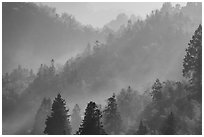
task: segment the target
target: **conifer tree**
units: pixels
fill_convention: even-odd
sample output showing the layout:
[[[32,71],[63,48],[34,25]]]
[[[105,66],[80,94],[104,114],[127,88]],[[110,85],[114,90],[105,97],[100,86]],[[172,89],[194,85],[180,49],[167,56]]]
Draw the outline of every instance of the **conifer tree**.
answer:
[[[107,106],[105,108],[103,116],[104,114],[104,123],[103,123],[105,131],[109,134],[119,134],[121,130],[121,126],[122,122],[120,115],[117,108],[116,97],[114,93],[112,96],[113,97],[108,98],[107,102]]]
[[[161,81],[160,83],[159,79],[156,79],[156,80],[152,87],[152,90],[151,94],[153,101],[157,102],[161,100],[162,98],[162,91],[161,93],[162,86]]]
[[[87,107],[85,111],[85,113],[84,120],[83,120],[81,125],[79,129],[76,134],[81,135],[98,135],[105,134],[105,132],[102,125],[101,120],[100,120],[102,116],[100,111],[98,107],[95,103],[95,102],[90,101],[92,102],[88,103]]]
[[[54,101],[52,105],[51,114],[51,116],[48,116],[45,123],[46,125],[44,132],[45,134],[52,135],[56,135],[71,134],[71,128],[69,120],[69,116],[71,116],[67,114],[69,110],[66,109],[66,103],[64,99],[62,99],[60,94],[58,94]]]
[[[202,94],[202,27],[200,24],[199,26],[195,32],[192,38],[188,44],[189,45],[187,49],[186,48],[186,53],[183,64],[183,76],[190,79],[189,80],[191,85],[191,91],[193,91],[193,93],[196,93],[198,98],[201,100]]]
[[[175,118],[172,112],[168,115],[168,117],[167,118],[162,125],[161,130],[161,134],[164,135],[172,135],[176,134],[176,130],[174,129],[176,129]]]
[[[146,126],[144,126],[142,121],[141,119],[139,127],[137,131],[137,135],[143,135],[147,134],[147,130]]]

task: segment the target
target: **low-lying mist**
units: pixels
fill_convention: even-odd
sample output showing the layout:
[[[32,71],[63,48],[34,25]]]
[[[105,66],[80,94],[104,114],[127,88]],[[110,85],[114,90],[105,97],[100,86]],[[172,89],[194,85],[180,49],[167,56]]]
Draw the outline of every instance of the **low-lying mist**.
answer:
[[[182,7],[168,7],[165,3],[160,10],[156,10],[147,16],[145,20],[128,21],[126,26],[121,27],[116,31],[107,31],[107,29],[96,30],[93,27],[81,25],[74,17],[68,14],[58,15],[55,10],[48,7],[44,7],[31,3],[3,3],[3,58],[3,91],[3,134],[29,134],[32,129],[32,125],[39,106],[44,97],[54,99],[59,92],[67,103],[70,114],[75,104],[80,105],[82,116],[89,101],[94,101],[98,104],[105,105],[106,99],[114,93],[119,96],[121,89],[130,87],[138,92],[137,96],[141,95],[150,88],[157,77],[162,81],[171,80],[177,81],[182,80],[182,63],[187,45],[194,31],[201,22],[201,10],[199,5],[189,5]],[[17,69],[11,69],[20,64],[28,69],[25,69],[19,66]],[[130,121],[127,126],[133,125]],[[142,104],[141,112],[144,109]],[[18,93],[14,90],[18,88]]]

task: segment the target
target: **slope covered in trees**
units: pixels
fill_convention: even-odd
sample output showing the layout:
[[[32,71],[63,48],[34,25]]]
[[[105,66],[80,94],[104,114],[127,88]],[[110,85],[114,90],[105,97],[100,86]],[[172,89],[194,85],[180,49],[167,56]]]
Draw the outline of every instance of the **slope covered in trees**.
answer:
[[[40,107],[37,112],[35,118],[35,124],[34,122],[33,128],[31,132],[31,134],[38,135],[43,135],[44,133],[45,126],[45,122],[47,118],[47,116],[50,116],[51,112],[51,106],[52,104],[51,99],[48,99],[44,98],[40,106]]]
[[[24,68],[22,68],[19,64],[18,68],[14,69],[11,73],[7,73],[3,74],[2,79],[2,113],[3,119],[4,119],[8,116],[12,114],[12,113],[16,108],[17,103],[20,101],[21,94],[23,94],[23,93],[28,86],[33,82],[36,77],[36,76],[33,72],[31,68],[31,70]]]
[[[169,80],[182,79],[181,71],[182,67],[181,62],[185,53],[186,44],[190,38],[193,30],[200,22],[196,20],[191,20],[190,16],[186,16],[183,11],[183,7],[178,9],[173,7],[170,8],[164,4],[161,10],[154,11],[143,21],[139,21],[133,24],[130,22],[127,27],[116,34],[106,43],[101,43],[100,41],[96,41],[95,45],[90,44],[83,53],[80,54],[76,57],[68,60],[64,65],[62,69],[54,79],[59,87],[57,88],[69,90],[69,95],[75,94],[83,90],[83,93],[90,92],[96,94],[103,90],[112,90],[117,87],[119,89],[130,84],[131,85],[145,87],[148,83],[153,82],[155,76],[166,81],[167,77]],[[190,5],[192,6],[199,8],[199,5]],[[51,91],[48,86],[49,94]],[[34,86],[38,88],[42,86]],[[188,8],[187,4],[186,8]]]
[[[83,50],[88,42],[92,42],[97,39],[102,40],[104,39],[104,35],[97,30],[90,26],[84,26],[79,22],[75,18],[75,17],[67,13],[59,14],[56,11],[56,9],[52,8],[42,5],[34,3],[2,3],[2,24],[3,28],[2,33],[3,51],[2,55],[3,61],[3,72],[10,71],[16,66],[20,64],[28,68],[32,68],[37,71],[39,64],[48,62],[49,58],[54,58],[61,63],[72,56],[73,56],[79,51]],[[47,54],[47,49],[49,49],[49,54]],[[35,59],[31,61],[32,57]]]
[[[38,63],[39,69],[36,74],[30,73],[26,69],[26,74],[20,79],[21,71],[13,71],[17,74],[17,79],[12,74],[4,74],[3,79],[3,128],[5,120],[12,120],[17,116],[24,112],[36,114],[41,101],[45,97],[49,97],[53,98],[60,90],[63,94],[65,98],[70,97],[74,105],[77,103],[84,108],[87,101],[93,98],[99,102],[110,96],[110,91],[117,91],[116,96],[117,107],[122,120],[122,134],[137,133],[141,119],[146,126],[148,134],[163,134],[161,128],[171,111],[178,122],[176,125],[176,134],[200,134],[201,130],[201,97],[201,68],[202,26],[196,29],[201,22],[201,3],[189,3],[184,7],[179,7],[179,5],[172,7],[170,3],[165,3],[160,10],[156,10],[147,16],[145,20],[139,20],[136,22],[128,22],[126,27],[122,28],[117,32],[113,32],[107,37],[106,42],[102,42],[93,30],[87,29],[92,34],[88,35],[83,26],[79,25],[70,15],[57,16],[50,8],[46,9],[29,3],[21,4],[3,5],[3,13],[7,10],[11,16],[18,16],[18,12],[23,12],[27,16],[33,13],[31,22],[39,20],[48,25],[43,29],[38,28],[38,31],[48,32],[53,35],[48,38],[54,41],[47,44],[42,51],[51,48],[47,45],[54,45],[61,42],[68,44],[66,40],[69,33],[78,39],[74,41],[70,36],[68,40],[80,43],[84,46],[87,45],[86,49],[75,57],[66,61],[61,69],[57,68],[55,63],[50,56],[45,59],[51,61],[50,65]],[[6,35],[3,29],[3,43],[7,43],[7,39],[12,33],[8,31]],[[95,44],[88,44],[89,39],[96,40]],[[64,40],[57,40],[53,37],[63,36]],[[7,20],[3,14],[3,21],[12,23],[12,21]],[[187,47],[192,35],[195,30],[195,34]],[[47,37],[38,40],[39,44],[42,39],[46,41]],[[27,23],[18,28],[29,26]],[[152,84],[157,77],[158,79],[153,86]],[[59,51],[54,49],[50,54]],[[20,38],[16,38],[16,43],[18,43]],[[31,13],[25,11],[33,9]],[[42,54],[37,49],[36,53]],[[63,48],[63,52],[69,49]],[[3,48],[4,51],[11,50]],[[97,36],[93,38],[89,35]],[[23,22],[17,22],[18,25]],[[184,73],[181,72],[184,67]],[[14,77],[11,83],[10,79]],[[57,54],[61,54],[60,50]],[[187,53],[184,51],[187,48]],[[3,56],[3,61],[6,60]],[[16,134],[16,131],[11,132]],[[55,30],[57,32],[52,34]],[[184,63],[182,63],[185,56]],[[27,84],[20,84],[25,82]]]
[[[199,25],[190,41],[189,46],[186,51],[186,55],[184,58],[183,66],[184,66],[183,70],[183,75],[186,76],[187,72],[190,74],[190,78],[180,82],[168,81],[159,84],[160,94],[161,94],[160,99],[155,102],[154,96],[158,94],[153,94],[152,101],[149,105],[147,105],[145,109],[141,114],[140,118],[144,119],[148,127],[152,134],[202,134],[202,106],[201,99],[203,97],[197,96],[202,94],[202,88],[201,90],[202,85],[199,81],[203,80],[200,75],[193,75],[201,72],[197,70],[199,70],[203,67],[198,65],[201,58],[201,54],[200,54],[202,47],[201,41],[202,33],[202,27],[203,26]],[[152,88],[151,93],[159,93],[155,91],[155,86],[158,81],[157,79]],[[199,48],[197,51],[192,53],[193,49],[196,49]],[[193,65],[191,59],[195,59]],[[196,58],[186,58],[190,56],[194,57]],[[194,42],[196,38],[196,42],[192,43]],[[187,66],[191,66],[190,68]]]

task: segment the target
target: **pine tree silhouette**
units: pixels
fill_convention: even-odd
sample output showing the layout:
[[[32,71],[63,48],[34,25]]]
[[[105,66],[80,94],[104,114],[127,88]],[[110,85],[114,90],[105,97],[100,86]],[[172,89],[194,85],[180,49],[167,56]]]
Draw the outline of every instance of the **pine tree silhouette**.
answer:
[[[44,132],[45,134],[52,135],[56,135],[71,134],[71,128],[70,124],[69,119],[68,119],[70,115],[67,114],[69,110],[66,110],[66,104],[64,99],[62,99],[60,94],[58,94],[54,101],[52,105],[52,109],[51,116],[48,116],[45,123],[46,125]]]
[[[152,91],[151,94],[153,101],[158,102],[162,99],[162,91],[161,93],[162,86],[161,81],[160,83],[159,79],[156,79],[156,80],[152,87]]]
[[[175,127],[176,129],[175,125],[176,127],[175,122],[175,118],[172,112],[168,115],[168,116],[166,120],[164,122],[161,128],[161,134],[166,135],[172,135],[176,134],[176,132]]]
[[[102,115],[101,114],[101,113],[98,107],[95,103],[95,102],[90,101],[92,102],[88,103],[87,107],[85,111],[85,113],[84,120],[83,120],[81,125],[79,129],[76,134],[81,135],[98,135],[105,134],[105,132],[102,126],[102,124],[100,120]]]
[[[104,116],[104,127],[105,131],[109,134],[119,134],[121,130],[121,126],[122,122],[120,115],[118,111],[117,106],[115,94],[113,94],[113,96],[109,98],[108,98],[107,102],[107,106],[105,108],[103,116]]]
[[[198,99],[201,103],[202,99],[202,27],[200,24],[198,28],[195,32],[192,38],[188,44],[190,46],[186,49],[186,53],[183,64],[183,76],[189,79],[191,86],[190,88],[193,94],[195,94],[197,100]]]
[[[139,127],[137,131],[137,135],[143,135],[147,134],[147,130],[146,126],[144,126],[142,121],[141,119]]]

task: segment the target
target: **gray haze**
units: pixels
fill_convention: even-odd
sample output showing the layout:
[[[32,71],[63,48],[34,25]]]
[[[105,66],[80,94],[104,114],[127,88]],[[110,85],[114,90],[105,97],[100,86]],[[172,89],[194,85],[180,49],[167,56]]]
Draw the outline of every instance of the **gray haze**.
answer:
[[[91,3],[2,3],[2,57],[3,73],[10,72],[3,77],[6,84],[3,83],[3,129],[4,134],[27,134],[31,129],[34,122],[35,115],[44,97],[48,97],[53,100],[57,93],[61,93],[71,111],[75,104],[79,104],[82,114],[86,106],[89,101],[94,101],[100,104],[104,105],[106,99],[114,93],[119,94],[122,88],[127,89],[128,85],[139,92],[137,97],[150,87],[157,77],[162,81],[169,80],[173,80],[178,81],[183,79],[182,74],[182,64],[187,44],[191,38],[194,31],[202,21],[202,5],[191,3],[179,5],[167,3],[127,3],[123,4]],[[51,62],[52,58],[55,61]]]
[[[21,65],[27,68],[31,68],[36,71],[39,66],[44,63],[49,63],[50,58],[54,58],[56,62],[61,64],[65,62],[68,58],[72,57],[81,52],[86,46],[88,42],[92,43],[97,40],[104,41],[105,34],[101,34],[92,32],[90,31],[96,31],[92,29],[88,30],[87,34],[83,34],[82,29],[83,26],[75,26],[78,30],[75,31],[78,38],[67,29],[62,28],[62,23],[61,27],[55,28],[53,23],[45,19],[42,14],[40,15],[29,9],[25,9],[20,12],[18,8],[14,8],[15,13],[13,14],[9,13],[12,11],[3,10],[3,36],[2,40],[3,44],[3,53],[2,57],[3,63],[3,73],[8,72],[19,65]],[[53,11],[46,11],[45,7],[43,12],[50,12],[50,16],[54,16],[57,12],[60,17],[63,12],[67,13],[75,18],[77,25],[85,24],[85,25],[89,24],[94,27],[100,27],[100,32],[104,25],[109,24],[115,20],[118,14],[125,13],[127,17],[134,16],[139,17],[144,19],[149,12],[150,14],[152,10],[161,8],[162,3],[99,3],[38,3],[38,5],[47,5],[53,7]],[[122,20],[119,24],[123,24],[126,20]],[[52,14],[52,12],[56,10],[56,13]],[[181,5],[185,5],[185,3],[180,3]],[[117,30],[120,27],[116,27]],[[176,3],[172,4],[175,5]]]
[[[126,15],[131,16],[133,14],[137,16],[141,16],[143,19],[147,16],[145,15],[149,13],[153,10],[161,8],[163,3],[161,2],[147,2],[149,3],[143,2],[119,2],[115,3],[111,2],[99,2],[79,3],[73,3],[75,2],[67,3],[60,3],[44,2],[43,4],[56,8],[56,11],[60,13],[66,12],[71,14],[75,16],[81,23],[86,24],[90,24],[96,27],[102,28],[103,26],[115,18],[118,14],[123,13],[128,14]],[[176,3],[172,3],[172,5],[176,5],[178,3],[182,6],[185,6],[186,4],[185,2],[174,2]]]

